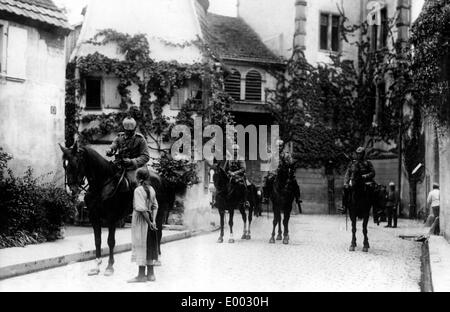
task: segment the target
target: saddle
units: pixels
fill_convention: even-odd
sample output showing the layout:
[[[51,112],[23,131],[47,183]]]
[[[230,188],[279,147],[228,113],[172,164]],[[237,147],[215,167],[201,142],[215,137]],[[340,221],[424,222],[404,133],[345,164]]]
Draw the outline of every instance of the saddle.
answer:
[[[123,171],[118,173],[104,185],[101,194],[101,199],[104,201],[110,199],[119,193],[126,193],[130,191],[132,187],[131,183],[130,182],[126,176],[126,171]]]

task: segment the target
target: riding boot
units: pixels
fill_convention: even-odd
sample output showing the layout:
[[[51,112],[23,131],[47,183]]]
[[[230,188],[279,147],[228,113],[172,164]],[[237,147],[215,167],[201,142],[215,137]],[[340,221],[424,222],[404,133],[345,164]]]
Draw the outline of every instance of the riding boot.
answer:
[[[147,278],[145,274],[145,266],[139,266],[139,269],[138,276],[128,281],[128,283],[142,283],[147,282]]]

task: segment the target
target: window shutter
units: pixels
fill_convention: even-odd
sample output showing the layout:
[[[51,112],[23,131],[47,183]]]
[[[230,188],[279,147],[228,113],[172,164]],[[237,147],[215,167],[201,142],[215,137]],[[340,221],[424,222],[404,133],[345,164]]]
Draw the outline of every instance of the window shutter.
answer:
[[[26,77],[26,53],[27,47],[28,33],[26,29],[10,26],[8,30],[7,62],[7,75],[14,78],[25,79]]]
[[[245,95],[246,100],[251,101],[262,101],[262,78],[259,72],[253,70],[248,73],[246,77],[246,97]]]
[[[238,70],[233,70],[233,72],[230,76],[229,75],[225,81],[225,92],[229,94],[234,100],[239,101],[241,100],[241,75]]]

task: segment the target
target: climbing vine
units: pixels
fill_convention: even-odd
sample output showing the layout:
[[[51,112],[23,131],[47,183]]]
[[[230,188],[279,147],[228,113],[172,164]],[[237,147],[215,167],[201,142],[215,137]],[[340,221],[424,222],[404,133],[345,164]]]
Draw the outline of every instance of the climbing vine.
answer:
[[[212,123],[224,126],[233,123],[232,117],[226,110],[234,100],[223,92],[223,72],[210,63],[181,64],[175,61],[156,61],[151,58],[151,52],[149,43],[145,35],[140,34],[132,36],[109,29],[99,32],[85,43],[99,46],[115,43],[124,59],[112,59],[98,52],[77,58],[68,65],[66,89],[67,89],[66,108],[66,145],[73,145],[74,135],[78,133],[78,140],[84,143],[93,143],[96,138],[121,131],[121,122],[127,115],[135,118],[142,133],[149,141],[149,147],[161,153],[161,158],[155,165],[155,169],[165,176],[179,176],[183,183],[189,185],[195,180],[190,172],[194,169],[187,165],[186,161],[172,159],[170,155],[171,130],[174,125],[182,123],[190,126],[194,114],[203,118],[205,126]],[[102,75],[113,76],[119,80],[117,89],[121,99],[118,112],[97,114],[80,115],[78,101],[86,92],[82,82],[85,78],[92,75]],[[196,99],[188,99],[173,123],[163,112],[163,108],[170,103],[177,90],[188,86],[189,81],[197,81],[203,85],[203,89],[210,100],[209,106],[205,107]],[[169,46],[181,47],[196,46],[205,54],[211,54],[210,49],[200,39],[180,44],[173,44],[163,40],[159,40]],[[140,95],[140,103],[132,102],[130,87],[136,85]],[[180,166],[186,169],[186,173],[178,174]],[[164,168],[174,168],[170,174],[166,172]],[[84,130],[79,130],[81,124]],[[75,74],[78,69],[78,78]],[[172,165],[166,164],[171,161]]]

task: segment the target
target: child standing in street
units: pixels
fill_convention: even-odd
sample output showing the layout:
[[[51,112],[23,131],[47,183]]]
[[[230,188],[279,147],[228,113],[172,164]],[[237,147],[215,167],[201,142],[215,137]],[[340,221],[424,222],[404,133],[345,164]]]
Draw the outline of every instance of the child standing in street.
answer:
[[[158,259],[157,229],[155,221],[158,209],[158,203],[156,199],[155,191],[149,184],[150,175],[147,168],[142,168],[137,171],[136,176],[139,185],[134,192],[132,223],[132,262],[134,262],[139,266],[138,276],[128,281],[130,283],[141,283],[149,281],[155,281],[154,268],[154,264]],[[147,275],[144,273],[147,266]]]

